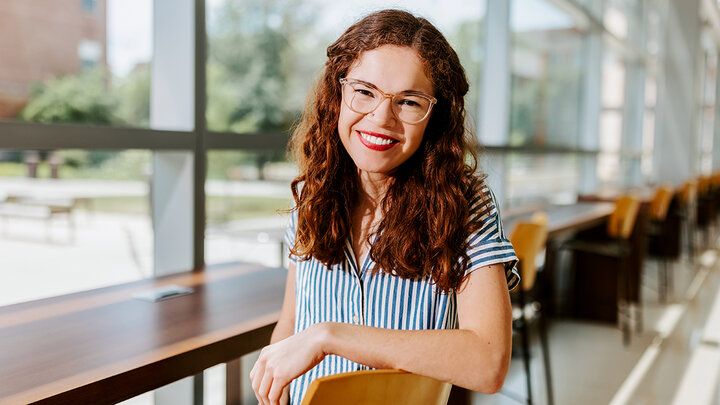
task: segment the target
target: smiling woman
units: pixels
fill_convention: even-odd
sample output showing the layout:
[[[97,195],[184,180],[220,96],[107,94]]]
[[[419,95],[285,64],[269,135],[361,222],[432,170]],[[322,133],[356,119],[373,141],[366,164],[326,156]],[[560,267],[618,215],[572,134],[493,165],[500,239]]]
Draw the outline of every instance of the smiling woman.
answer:
[[[502,385],[510,361],[511,323],[508,289],[517,285],[516,257],[503,232],[494,198],[474,162],[467,164],[465,156],[475,157],[470,133],[466,129],[464,99],[469,87],[459,58],[440,32],[429,21],[400,10],[385,10],[371,14],[353,25],[328,49],[328,61],[291,142],[301,173],[291,184],[295,204],[286,236],[291,260],[282,312],[270,345],[263,350],[251,373],[253,390],[261,404],[300,403],[311,380],[330,374],[372,368],[395,368],[427,376],[478,391],[495,393]]]

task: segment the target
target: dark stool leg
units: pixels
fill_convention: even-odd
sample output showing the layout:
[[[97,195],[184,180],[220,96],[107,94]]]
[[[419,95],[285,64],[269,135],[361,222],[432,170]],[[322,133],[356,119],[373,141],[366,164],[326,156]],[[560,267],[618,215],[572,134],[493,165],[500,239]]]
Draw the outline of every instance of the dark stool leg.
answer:
[[[539,329],[542,348],[544,363],[548,405],[554,405],[554,398],[552,386],[551,369],[550,363],[549,346],[544,312],[542,307],[539,314]]]
[[[619,323],[622,333],[623,344],[627,347],[630,343],[629,309],[630,302],[629,295],[628,277],[629,277],[626,265],[627,260],[624,257],[620,259],[620,268],[618,272],[618,317]]]
[[[525,294],[521,284],[519,288],[519,299],[522,312],[520,333],[521,335],[521,342],[523,349],[523,359],[526,377],[527,397],[527,405],[533,405],[532,398],[531,378],[530,369],[529,344],[529,339],[528,322],[525,315]]]
[[[661,257],[659,260],[658,266],[659,300],[660,303],[665,303],[667,294],[667,268],[665,260]]]

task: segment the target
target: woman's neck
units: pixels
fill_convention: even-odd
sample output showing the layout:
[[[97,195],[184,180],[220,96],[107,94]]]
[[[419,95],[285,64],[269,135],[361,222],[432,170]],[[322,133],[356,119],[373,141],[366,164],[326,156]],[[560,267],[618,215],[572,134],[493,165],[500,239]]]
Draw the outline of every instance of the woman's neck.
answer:
[[[369,206],[376,207],[381,203],[387,192],[392,181],[392,177],[384,174],[367,172],[358,170],[358,172],[360,189],[358,194],[360,206]]]

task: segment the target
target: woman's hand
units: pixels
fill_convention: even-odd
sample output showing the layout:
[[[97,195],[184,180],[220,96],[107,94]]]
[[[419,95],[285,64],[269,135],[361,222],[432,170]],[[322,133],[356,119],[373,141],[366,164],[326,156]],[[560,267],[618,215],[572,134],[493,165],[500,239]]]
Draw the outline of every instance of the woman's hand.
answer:
[[[258,400],[261,405],[278,405],[287,403],[289,383],[319,363],[326,355],[323,349],[323,342],[327,328],[322,324],[316,324],[301,332],[262,349],[259,358],[250,372],[253,390]]]

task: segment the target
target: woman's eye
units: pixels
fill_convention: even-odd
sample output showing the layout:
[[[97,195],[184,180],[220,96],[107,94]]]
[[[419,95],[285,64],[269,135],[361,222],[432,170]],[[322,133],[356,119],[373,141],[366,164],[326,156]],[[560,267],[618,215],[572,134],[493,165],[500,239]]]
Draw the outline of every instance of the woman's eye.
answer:
[[[355,89],[355,93],[359,94],[364,96],[373,97],[373,93],[370,91],[366,89]]]
[[[399,101],[399,104],[402,105],[413,107],[419,107],[420,105],[419,103],[413,100],[408,99],[404,99]]]

